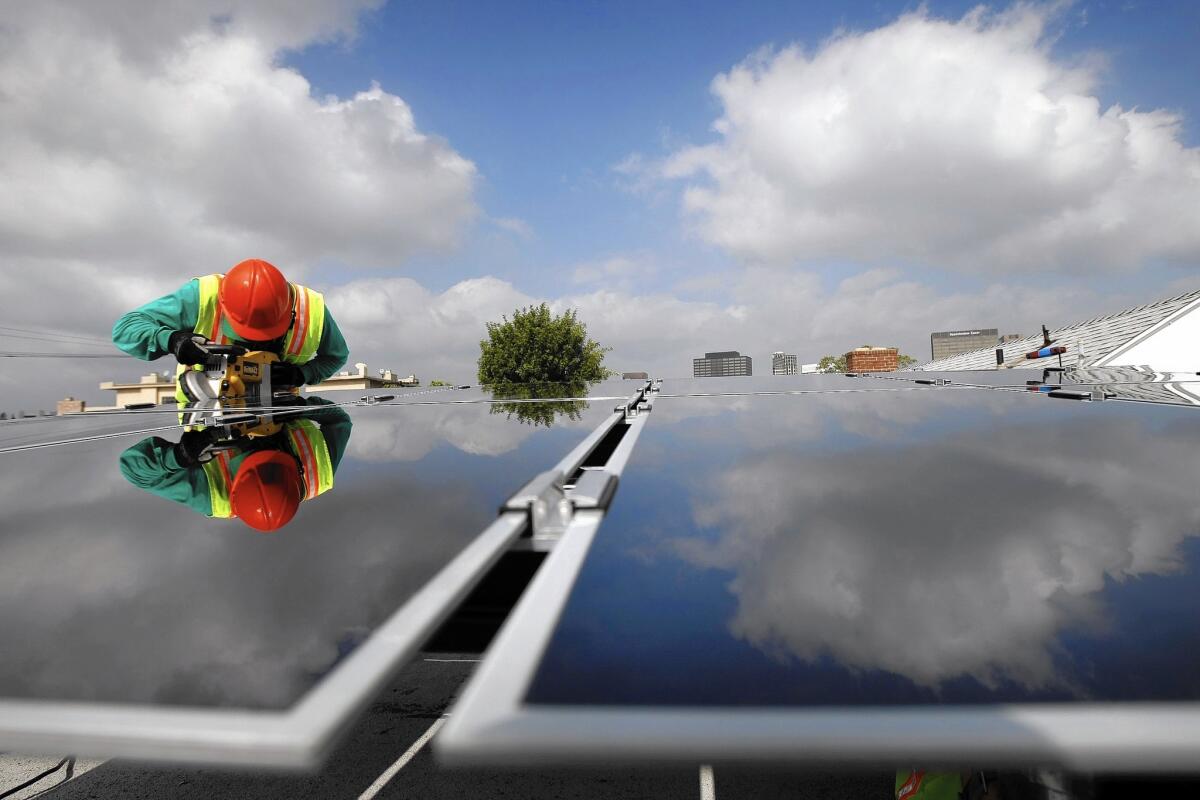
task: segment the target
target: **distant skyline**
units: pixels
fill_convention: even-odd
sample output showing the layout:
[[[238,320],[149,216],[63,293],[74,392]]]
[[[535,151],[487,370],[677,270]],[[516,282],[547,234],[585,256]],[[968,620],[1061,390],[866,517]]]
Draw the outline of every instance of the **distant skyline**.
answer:
[[[782,348],[806,364],[865,343],[893,345],[923,361],[931,332],[983,326],[1027,333],[1200,288],[1200,121],[1200,6],[1191,2],[1093,2],[1015,4],[843,2],[793,4],[384,2],[380,0],[309,0],[284,7],[261,0],[201,0],[184,4],[50,0],[0,10],[0,182],[0,279],[5,325],[104,339],[117,315],[198,275],[254,255],[324,292],[357,361],[429,379],[471,381],[485,321],[544,299],[557,310],[574,307],[617,369],[686,376],[690,359],[719,345],[762,357]],[[96,384],[170,366],[122,361],[23,361],[0,376],[8,407],[46,407],[67,394],[103,400]],[[7,333],[5,350],[27,346]]]

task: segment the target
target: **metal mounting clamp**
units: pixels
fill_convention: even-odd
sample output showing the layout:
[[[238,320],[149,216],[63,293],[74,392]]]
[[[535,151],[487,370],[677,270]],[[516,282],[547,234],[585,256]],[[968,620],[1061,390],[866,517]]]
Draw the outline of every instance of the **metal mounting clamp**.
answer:
[[[507,500],[500,511],[526,511],[529,516],[532,536],[536,538],[556,537],[565,532],[576,510],[607,510],[618,485],[618,477],[601,469],[589,469],[582,472],[574,486],[567,490],[564,485],[564,474],[554,470],[543,472],[536,476]]]

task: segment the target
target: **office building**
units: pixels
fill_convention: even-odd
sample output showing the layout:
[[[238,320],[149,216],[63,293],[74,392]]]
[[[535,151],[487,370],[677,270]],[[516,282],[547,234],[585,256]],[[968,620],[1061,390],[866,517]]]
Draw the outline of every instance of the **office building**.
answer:
[[[998,338],[998,329],[994,328],[936,332],[931,334],[931,345],[932,359],[936,360],[989,347],[994,347]]]
[[[798,373],[798,362],[796,354],[789,354],[778,351],[772,354],[772,375],[794,375]]]
[[[752,357],[742,355],[737,351],[719,351],[717,352],[707,352],[703,358],[693,359],[693,377],[717,377],[748,376],[752,375]]]

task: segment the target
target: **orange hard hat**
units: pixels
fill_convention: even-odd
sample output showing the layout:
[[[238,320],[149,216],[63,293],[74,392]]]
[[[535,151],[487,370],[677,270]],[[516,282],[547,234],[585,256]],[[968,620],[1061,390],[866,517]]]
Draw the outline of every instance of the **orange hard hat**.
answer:
[[[219,302],[235,334],[242,339],[250,341],[266,341],[279,338],[288,330],[292,321],[292,303],[289,284],[281,272],[270,263],[259,259],[249,259],[236,264],[222,280],[219,292]]]
[[[289,454],[279,451],[260,451],[251,454],[244,459],[230,489],[229,499],[232,512],[246,524],[257,530],[267,532],[276,530],[288,524],[294,516],[305,492],[297,460]]]

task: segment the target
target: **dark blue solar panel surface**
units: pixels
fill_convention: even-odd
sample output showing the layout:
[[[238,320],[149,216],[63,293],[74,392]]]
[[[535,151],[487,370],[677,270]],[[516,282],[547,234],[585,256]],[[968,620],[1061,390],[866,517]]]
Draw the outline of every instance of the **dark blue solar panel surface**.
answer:
[[[927,386],[919,391],[672,399],[678,393],[886,385],[885,380],[802,377],[666,381],[526,696],[532,704],[743,706],[784,707],[1074,701],[1195,700],[1200,693],[1200,409],[1119,402],[1073,402],[1022,391]]]
[[[475,404],[348,407],[349,438],[331,490],[303,503],[291,524],[270,534],[256,532],[234,519],[214,519],[131,484],[118,468],[122,453],[152,436],[178,441],[179,429],[0,455],[0,554],[0,698],[67,700],[270,709],[288,707],[386,617],[398,608],[496,517],[499,504],[529,478],[554,464],[612,412],[613,401],[513,406]],[[174,424],[175,413],[119,416],[92,415],[0,425],[0,447]],[[477,400],[488,395],[474,389],[422,394],[402,393],[401,403]],[[629,394],[631,383],[592,386],[592,394]],[[329,393],[337,401],[356,399],[358,393]]]

